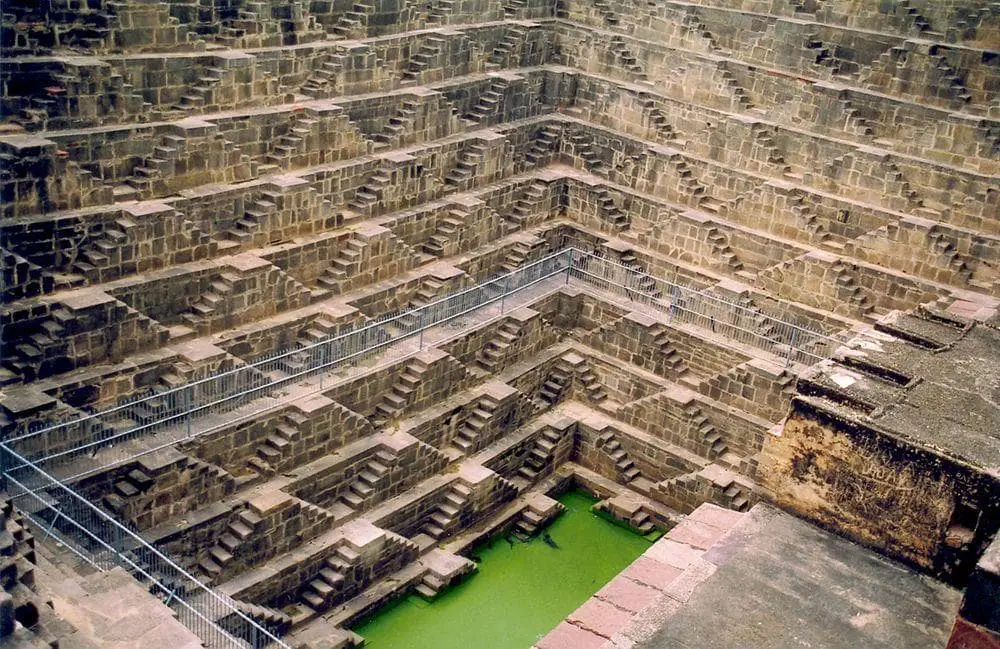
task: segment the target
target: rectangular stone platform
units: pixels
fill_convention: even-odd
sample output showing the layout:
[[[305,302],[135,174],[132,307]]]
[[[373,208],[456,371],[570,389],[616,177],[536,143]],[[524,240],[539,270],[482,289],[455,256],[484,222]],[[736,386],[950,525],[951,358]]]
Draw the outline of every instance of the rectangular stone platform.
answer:
[[[537,644],[538,649],[779,649],[818,647],[829,649],[944,648],[962,595],[957,591],[762,503],[744,515],[704,504]]]

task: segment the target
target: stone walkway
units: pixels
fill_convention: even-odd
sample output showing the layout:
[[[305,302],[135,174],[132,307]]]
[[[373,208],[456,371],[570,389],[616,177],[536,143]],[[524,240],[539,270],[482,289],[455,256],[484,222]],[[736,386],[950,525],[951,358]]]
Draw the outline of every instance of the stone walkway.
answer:
[[[537,649],[844,649],[943,649],[962,594],[867,550],[766,505],[758,505],[745,515],[704,503],[535,645]]]

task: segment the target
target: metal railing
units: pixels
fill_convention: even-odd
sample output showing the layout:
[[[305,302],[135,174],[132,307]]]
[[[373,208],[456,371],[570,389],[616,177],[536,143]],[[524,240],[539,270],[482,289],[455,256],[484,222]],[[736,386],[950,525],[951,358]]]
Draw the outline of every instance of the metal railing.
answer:
[[[704,290],[664,280],[648,274],[639,269],[610,260],[599,254],[576,251],[569,274],[574,278],[667,314],[669,323],[695,326],[742,345],[767,351],[790,363],[813,364],[828,357],[843,341],[835,337],[775,318],[754,307],[732,302]]]
[[[537,283],[565,272],[567,281],[574,279],[666,313],[671,321],[700,327],[728,339],[779,355],[788,362],[813,363],[828,356],[841,341],[813,330],[776,319],[757,309],[731,302],[703,290],[660,279],[638,269],[577,248],[567,248],[524,267],[408,311],[385,315],[360,327],[305,346],[283,351],[209,377],[152,394],[70,421],[45,426],[7,440],[7,444],[42,467],[139,438],[169,431],[165,445],[193,437],[195,420],[244,413],[254,405],[281,406],[281,389],[310,377],[318,377],[320,390],[326,373],[342,365],[363,363],[408,340],[423,348],[425,331],[498,302],[503,313],[504,300]]]
[[[279,389],[306,378],[318,376],[321,389],[324,373],[340,365],[365,362],[395,345],[410,341],[410,351],[423,349],[425,332],[432,328],[498,303],[500,315],[513,295],[551,278],[565,274],[565,284],[574,280],[666,313],[670,322],[700,327],[726,339],[779,354],[789,362],[812,363],[825,357],[840,343],[839,339],[773,318],[753,308],[727,301],[709,292],[656,278],[634,267],[609,260],[600,254],[569,247],[514,271],[408,311],[391,314],[316,343],[277,353],[246,365],[74,420],[49,426],[0,443],[0,470],[12,500],[44,535],[50,535],[99,570],[121,565],[176,611],[178,619],[212,647],[239,649],[288,646],[238,609],[237,603],[205,586],[131,530],[46,471],[46,464],[172,429],[185,431],[181,439],[190,437],[194,419],[234,413],[249,404],[269,399],[276,405],[283,403]],[[43,438],[45,449],[62,442],[64,448],[34,457],[18,448]]]
[[[69,487],[51,476],[29,460],[19,455],[4,444],[0,444],[0,455],[6,491],[15,506],[27,515],[42,539],[51,536],[87,563],[102,571],[117,567],[125,569],[153,594],[174,611],[178,620],[201,639],[210,649],[291,649],[288,645],[241,611],[235,601],[207,587],[160,551]],[[18,467],[16,473],[5,469],[12,466]]]
[[[74,420],[46,426],[6,440],[9,446],[42,466],[84,454],[94,453],[98,449],[172,429],[177,441],[191,437],[195,419],[232,413],[259,400],[272,397],[282,388],[317,375],[321,383],[326,372],[343,365],[363,363],[377,356],[387,348],[407,340],[415,340],[419,348],[423,348],[423,335],[429,329],[496,303],[502,306],[509,297],[544,280],[567,272],[572,254],[570,250],[562,250],[514,271],[410,310],[381,317],[360,327],[319,342],[283,351],[207,378],[149,395],[143,395],[127,402]]]

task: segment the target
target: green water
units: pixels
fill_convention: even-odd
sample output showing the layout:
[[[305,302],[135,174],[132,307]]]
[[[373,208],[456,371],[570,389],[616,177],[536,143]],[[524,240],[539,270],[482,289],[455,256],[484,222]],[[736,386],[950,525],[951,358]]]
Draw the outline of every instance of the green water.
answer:
[[[511,546],[503,536],[477,548],[471,553],[480,559],[478,572],[429,603],[414,594],[386,606],[373,617],[354,630],[366,639],[366,647],[376,649],[527,649],[641,554],[651,544],[647,539],[601,518],[588,510],[595,500],[583,492],[571,491],[557,499],[566,506],[566,511],[546,530],[560,548],[553,548],[540,538]]]

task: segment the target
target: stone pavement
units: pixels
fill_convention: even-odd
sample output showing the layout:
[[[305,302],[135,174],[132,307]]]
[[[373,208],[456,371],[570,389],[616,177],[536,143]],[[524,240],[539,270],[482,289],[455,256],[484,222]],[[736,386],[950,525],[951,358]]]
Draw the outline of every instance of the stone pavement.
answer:
[[[700,507],[538,643],[537,649],[776,649],[808,648],[840,649],[907,649],[911,648],[944,649],[960,599],[959,592],[766,505],[760,504],[744,515],[706,504]]]

